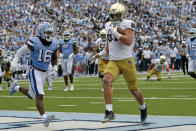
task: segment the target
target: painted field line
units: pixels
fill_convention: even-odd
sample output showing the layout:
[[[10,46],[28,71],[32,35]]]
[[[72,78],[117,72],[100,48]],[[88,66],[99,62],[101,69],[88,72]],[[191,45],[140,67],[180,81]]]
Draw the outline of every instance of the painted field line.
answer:
[[[139,89],[150,90],[196,90],[196,88],[189,88],[185,87],[177,88],[171,88],[165,87],[167,88],[162,87],[158,88],[150,88],[152,87],[147,88],[143,88],[139,87]],[[74,89],[75,91],[80,90],[99,90],[102,88],[98,87],[96,88],[78,88]],[[117,88],[114,87],[113,89],[116,90],[116,89],[120,90],[124,90],[127,89],[125,90],[129,89],[127,87]],[[53,87],[56,88],[52,90],[62,90],[62,93],[64,89],[59,89],[59,87]],[[49,89],[44,89],[47,90]]]
[[[65,97],[51,96],[45,96],[45,98],[56,99],[105,99],[102,97]],[[154,97],[148,97],[150,98],[145,98],[143,99],[150,100],[196,100],[196,98],[168,98]],[[27,96],[0,96],[1,99],[1,97],[4,98],[22,98]],[[118,100],[135,100],[135,98],[118,98],[114,97],[113,99]]]
[[[38,109],[35,107],[25,107],[28,109]]]
[[[78,106],[76,105],[59,105],[57,106],[69,107]]]
[[[103,102],[87,102],[90,104],[106,104]]]
[[[119,101],[123,102],[130,101],[137,101],[135,100],[116,100]]]

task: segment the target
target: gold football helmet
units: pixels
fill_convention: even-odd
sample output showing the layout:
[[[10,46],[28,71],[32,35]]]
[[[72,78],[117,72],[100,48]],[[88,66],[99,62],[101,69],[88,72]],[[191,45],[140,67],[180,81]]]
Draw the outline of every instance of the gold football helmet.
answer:
[[[102,40],[106,40],[106,30],[104,29],[102,29],[99,34],[99,35]]]
[[[124,6],[123,5],[119,3],[116,3],[112,5],[109,10],[110,18],[111,22],[115,25],[118,25],[125,17],[126,10]]]
[[[166,57],[163,55],[161,56],[160,57],[160,62],[163,63],[166,61]]]

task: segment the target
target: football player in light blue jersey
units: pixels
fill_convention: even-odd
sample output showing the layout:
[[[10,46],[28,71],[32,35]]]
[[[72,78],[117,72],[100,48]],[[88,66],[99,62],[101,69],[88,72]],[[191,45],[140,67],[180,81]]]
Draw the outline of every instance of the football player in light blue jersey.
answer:
[[[189,65],[188,63],[189,66],[188,69],[188,74],[192,77],[196,79],[196,73],[195,75],[196,67],[196,24],[194,24],[191,29],[189,33],[190,34],[189,36],[190,38],[188,39],[186,43],[187,43],[188,47]]]
[[[68,77],[69,75],[71,85],[70,90],[71,91],[75,90],[74,89],[73,80],[73,55],[77,53],[78,51],[77,45],[75,39],[71,38],[71,35],[69,31],[68,30],[63,32],[64,39],[59,40],[60,46],[60,52],[62,53],[63,57],[61,60],[61,66],[63,71],[64,81],[66,86],[64,91],[67,92],[69,90],[68,81]]]
[[[14,81],[10,90],[9,94],[12,95],[17,91],[19,91],[30,98],[30,99],[35,98],[36,98],[36,106],[40,114],[43,119],[44,125],[46,127],[48,127],[50,122],[54,119],[54,115],[47,115],[45,112],[43,101],[44,91],[43,87],[46,79],[46,72],[48,68],[51,61],[53,67],[53,71],[57,71],[57,51],[59,46],[58,44],[58,40],[54,39],[54,33],[53,28],[51,24],[47,22],[42,22],[42,23],[38,25],[37,32],[37,36],[35,37],[30,37],[26,45],[25,45],[18,50],[14,59],[11,63],[11,70],[14,71],[17,65],[19,59],[25,54],[31,54],[32,65],[30,70],[29,72],[30,86],[27,90],[27,88],[23,88],[18,85],[17,81]]]

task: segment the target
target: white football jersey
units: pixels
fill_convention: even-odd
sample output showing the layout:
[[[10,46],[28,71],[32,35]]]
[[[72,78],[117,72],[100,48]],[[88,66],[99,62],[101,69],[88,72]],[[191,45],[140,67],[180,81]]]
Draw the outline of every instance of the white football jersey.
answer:
[[[155,66],[154,67],[155,70],[161,72],[162,70],[167,68],[168,67],[168,63],[166,61],[162,64],[160,63],[160,59],[156,59],[154,62]]]
[[[103,51],[103,48],[104,50],[107,43],[106,39],[104,42],[101,38],[99,38],[95,41],[97,42],[95,42],[99,49],[99,52]],[[106,60],[109,60],[109,56],[108,55],[104,55],[99,58]]]
[[[109,45],[109,56],[110,60],[120,60],[125,59],[131,57],[133,57],[132,52],[133,52],[134,42],[133,40],[132,43],[130,46],[126,45],[115,38],[112,34],[109,28],[110,28],[110,26],[111,22],[107,22],[105,26],[105,29],[107,34],[107,38]],[[128,29],[128,28],[133,30],[134,32],[135,28],[135,23],[131,20],[126,20],[126,19],[122,21],[118,26],[123,30]],[[134,41],[134,38],[133,39]]]

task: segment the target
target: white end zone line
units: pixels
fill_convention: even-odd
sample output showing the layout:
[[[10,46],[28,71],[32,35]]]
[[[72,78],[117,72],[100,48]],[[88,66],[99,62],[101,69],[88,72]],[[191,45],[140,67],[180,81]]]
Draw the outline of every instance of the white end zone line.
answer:
[[[196,117],[192,117],[188,116],[189,117],[179,116],[159,116],[149,115],[146,124],[142,125],[140,122],[140,116],[138,115],[133,115],[123,114],[125,115],[116,114],[116,119],[108,123],[104,123],[100,122],[102,121],[104,117],[104,113],[100,114],[94,113],[77,113],[71,112],[73,113],[59,112],[48,112],[48,114],[54,114],[55,116],[55,120],[51,122],[48,128],[44,128],[42,121],[38,112],[32,111],[9,111],[4,110],[0,111],[0,130],[7,131],[36,131],[34,130],[40,131],[44,131],[67,130],[77,130],[84,131],[89,130],[112,131],[122,131],[126,130],[133,131],[139,130],[152,131],[180,131],[178,130],[186,131],[186,130],[190,131],[194,131],[196,128]]]

